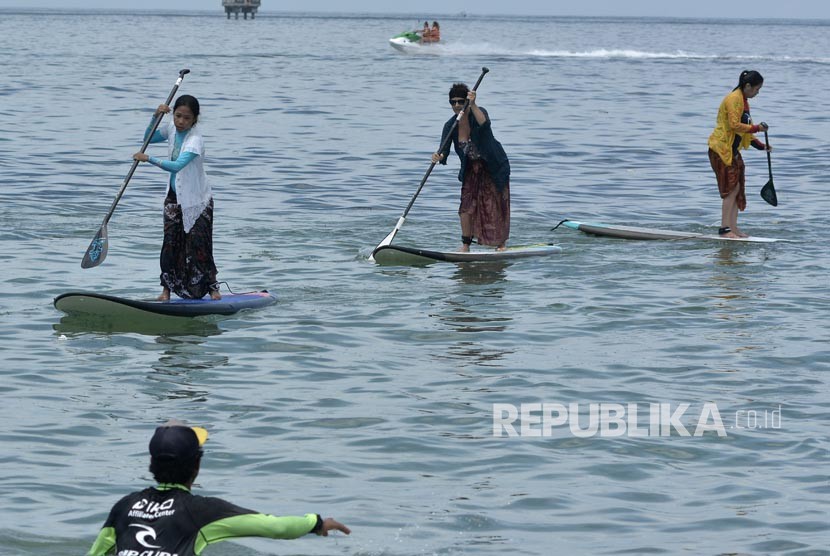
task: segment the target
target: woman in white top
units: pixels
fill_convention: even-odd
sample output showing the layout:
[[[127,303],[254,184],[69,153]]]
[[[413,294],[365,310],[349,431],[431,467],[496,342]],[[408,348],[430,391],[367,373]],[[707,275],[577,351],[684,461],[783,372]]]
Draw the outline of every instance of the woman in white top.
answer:
[[[204,170],[204,141],[196,125],[200,111],[198,99],[189,95],[182,95],[176,101],[173,108],[173,119],[160,126],[150,139],[150,143],[168,141],[169,160],[161,160],[143,153],[136,153],[132,158],[144,162],[148,162],[169,172],[170,178],[164,203],[164,236],[160,259],[162,292],[158,300],[169,300],[171,291],[181,297],[199,299],[209,293],[212,299],[221,299],[216,279],[217,271],[213,257],[212,238],[213,204],[212,192]],[[171,112],[170,106],[160,105],[154,115]],[[151,131],[152,127],[148,127],[145,136]]]

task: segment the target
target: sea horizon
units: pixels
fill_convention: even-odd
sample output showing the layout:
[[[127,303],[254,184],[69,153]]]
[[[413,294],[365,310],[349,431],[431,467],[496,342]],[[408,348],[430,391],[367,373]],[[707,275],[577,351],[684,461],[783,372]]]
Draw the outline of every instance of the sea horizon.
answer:
[[[732,22],[753,23],[764,22],[814,24],[821,25],[830,23],[830,18],[735,17],[726,16],[710,17],[684,16],[621,15],[594,15],[590,14],[576,15],[474,13],[470,12],[460,12],[444,13],[359,11],[287,10],[274,10],[260,7],[254,19],[265,16],[294,17],[325,17],[355,19],[365,19],[412,18],[417,21],[427,19],[503,19],[519,21],[526,20],[581,20],[616,21],[637,20],[688,23],[702,23]],[[28,15],[48,14],[77,15],[89,14],[114,15],[142,14],[164,16],[190,16],[194,15],[227,17],[220,5],[218,10],[161,8],[34,8],[23,6],[0,7],[0,13]]]

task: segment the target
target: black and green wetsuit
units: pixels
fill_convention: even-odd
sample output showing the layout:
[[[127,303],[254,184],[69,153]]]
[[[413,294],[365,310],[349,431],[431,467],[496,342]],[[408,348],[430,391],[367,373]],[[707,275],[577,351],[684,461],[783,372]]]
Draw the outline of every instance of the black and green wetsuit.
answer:
[[[277,517],[242,508],[218,498],[193,495],[186,486],[175,484],[160,485],[127,495],[114,505],[102,529],[87,556],[101,556],[109,554],[120,556],[191,556],[200,554],[207,545],[232,538],[251,536],[279,539],[293,539],[319,530],[323,523],[318,514],[307,514],[302,517]]]

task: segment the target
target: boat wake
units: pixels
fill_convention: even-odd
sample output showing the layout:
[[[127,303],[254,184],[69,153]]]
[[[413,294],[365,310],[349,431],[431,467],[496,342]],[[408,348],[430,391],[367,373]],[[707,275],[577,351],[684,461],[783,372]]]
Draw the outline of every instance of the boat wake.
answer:
[[[481,43],[441,42],[443,43],[415,47],[407,51],[408,54],[430,56],[475,56],[537,58],[585,59],[668,60],[717,60],[758,61],[792,63],[830,64],[830,58],[800,57],[773,55],[708,54],[677,50],[673,52],[599,48],[582,50],[512,49],[485,43]]]

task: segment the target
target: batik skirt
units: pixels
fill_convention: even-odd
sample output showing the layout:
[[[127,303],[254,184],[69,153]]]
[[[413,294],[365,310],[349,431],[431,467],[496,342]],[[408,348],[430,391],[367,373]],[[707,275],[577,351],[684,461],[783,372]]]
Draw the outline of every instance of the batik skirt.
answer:
[[[181,206],[177,203],[176,193],[171,190],[165,199],[164,206],[164,236],[160,259],[161,275],[160,284],[180,297],[197,299],[205,296],[208,292],[217,287],[216,280],[217,270],[213,259],[212,242],[213,199],[208,203],[188,233],[184,231]]]
[[[739,151],[733,155],[732,164],[727,166],[716,152],[711,149],[708,152],[711,166],[716,176],[720,197],[723,199],[727,197],[738,187],[736,203],[739,210],[744,211],[746,207],[747,203],[745,192],[745,164]]]
[[[468,160],[461,191],[461,201],[458,214],[467,214],[471,215],[472,231],[472,236],[476,238],[479,244],[491,246],[501,246],[508,240],[510,228],[510,199],[509,182],[500,192],[487,169],[485,160]]]

